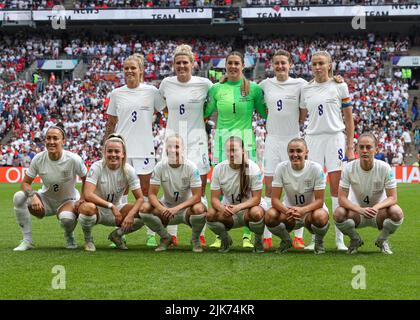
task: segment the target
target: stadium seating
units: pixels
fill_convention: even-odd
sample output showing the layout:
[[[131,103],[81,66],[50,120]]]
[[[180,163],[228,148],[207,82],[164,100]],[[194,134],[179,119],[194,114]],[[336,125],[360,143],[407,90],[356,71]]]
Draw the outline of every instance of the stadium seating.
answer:
[[[0,140],[10,128],[14,133],[12,140],[1,148],[3,166],[7,161],[22,164],[25,157],[32,156],[42,148],[42,135],[48,126],[59,121],[65,124],[67,135],[67,149],[79,153],[88,165],[100,158],[101,141],[106,121],[107,96],[112,89],[123,84],[121,68],[123,60],[134,52],[141,52],[146,58],[146,81],[158,79],[155,83],[171,73],[172,65],[171,58],[176,46],[183,41],[192,44],[195,52],[199,53],[196,58],[196,70],[201,70],[212,56],[223,56],[232,49],[232,44],[222,40],[198,39],[171,40],[157,39],[152,40],[140,39],[131,34],[110,39],[81,40],[76,37],[71,41],[47,40],[40,37],[19,38],[11,45],[11,40],[6,38],[0,43],[2,55],[0,73],[0,109]],[[317,38],[316,42],[305,39],[285,38],[273,40],[248,40],[244,51],[266,65],[266,76],[273,76],[269,60],[276,49],[285,49],[291,52],[294,63],[292,75],[311,79],[309,63],[311,54],[319,48],[324,48],[332,54],[334,62],[334,73],[342,75],[348,83],[354,106],[356,137],[367,128],[375,131],[379,138],[381,146],[388,162],[396,164],[405,158],[402,135],[406,129],[411,130],[411,121],[407,114],[408,84],[397,78],[388,78],[384,72],[384,62],[394,54],[405,54],[409,47],[408,39],[381,37],[367,35],[361,38]],[[8,78],[11,68],[18,72],[18,63],[28,64],[40,57],[60,54],[84,60],[89,65],[85,79],[49,84],[44,78],[44,88],[14,78]],[[155,137],[154,143],[159,158],[162,151],[162,142],[166,120],[163,114],[157,114],[153,128]],[[264,128],[265,121],[255,115],[253,123],[257,139],[257,152],[261,163],[266,132]],[[115,73],[114,82],[101,76],[105,73]],[[214,123],[209,129],[210,135],[214,136]]]

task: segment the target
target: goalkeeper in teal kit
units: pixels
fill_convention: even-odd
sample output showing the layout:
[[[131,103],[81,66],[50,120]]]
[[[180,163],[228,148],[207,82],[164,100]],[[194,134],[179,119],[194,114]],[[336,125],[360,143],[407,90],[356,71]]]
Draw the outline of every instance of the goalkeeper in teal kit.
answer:
[[[209,91],[208,103],[206,105],[204,113],[204,117],[209,117],[213,112],[217,110],[218,114],[215,137],[213,143],[213,164],[215,165],[225,160],[225,144],[230,136],[239,136],[244,142],[245,150],[249,159],[257,163],[256,141],[252,126],[253,114],[255,109],[263,118],[267,118],[266,107],[262,89],[255,83],[247,81],[242,73],[244,66],[244,60],[242,54],[238,52],[232,52],[226,58],[226,69],[227,81],[213,85]],[[243,242],[244,247],[252,248],[251,237],[251,231],[246,227],[244,227]],[[220,240],[216,238],[216,242],[209,247],[220,247]]]

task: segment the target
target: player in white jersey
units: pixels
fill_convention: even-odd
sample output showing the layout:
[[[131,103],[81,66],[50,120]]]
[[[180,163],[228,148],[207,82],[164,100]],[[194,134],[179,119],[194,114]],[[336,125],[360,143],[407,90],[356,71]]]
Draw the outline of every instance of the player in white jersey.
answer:
[[[349,254],[357,253],[358,248],[364,243],[355,229],[369,226],[379,229],[380,233],[375,243],[381,250],[384,254],[392,254],[387,238],[399,228],[403,221],[404,215],[402,210],[397,204],[397,185],[394,174],[390,166],[385,162],[375,159],[374,156],[377,151],[377,139],[372,133],[363,133],[359,138],[357,148],[360,159],[349,163],[345,166],[341,176],[339,194],[339,202],[340,206],[334,213],[334,220],[339,229],[346,235],[350,236]]]
[[[84,191],[85,202],[79,206],[79,221],[83,231],[85,239],[85,250],[92,252],[96,251],[92,235],[92,229],[95,224],[118,227],[107,237],[120,249],[128,249],[122,239],[122,235],[128,233],[133,232],[141,228],[144,224],[138,213],[144,201],[140,186],[140,183],[133,167],[126,162],[126,147],[122,135],[111,134],[104,144],[104,155],[103,159],[94,163],[91,168],[86,179],[86,183]],[[136,200],[134,204],[123,203],[119,202],[127,189],[131,190]]]
[[[242,227],[246,225],[255,233],[254,251],[258,253],[264,252],[262,237],[264,229],[264,217],[266,204],[261,199],[262,189],[263,185],[261,171],[256,163],[246,158],[243,141],[240,137],[230,136],[225,144],[226,152],[226,160],[216,165],[213,172],[211,186],[211,198],[212,208],[208,208],[207,219],[208,227],[221,238],[221,247],[218,252],[228,252],[229,248],[232,244],[232,239],[227,231],[233,228]],[[224,195],[222,201],[220,201],[220,195]]]
[[[205,223],[206,207],[200,202],[201,196],[201,181],[199,172],[194,163],[184,158],[183,151],[184,148],[182,139],[179,135],[175,134],[166,138],[165,143],[166,153],[167,157],[160,161],[156,166],[153,173],[149,194],[150,203],[146,203],[140,214],[143,220],[148,227],[160,235],[160,245],[154,251],[166,251],[172,242],[170,234],[165,230],[164,226],[184,223],[192,227],[192,236],[191,240],[194,252],[203,252],[199,237]],[[163,197],[159,200],[157,196],[161,187],[163,190]]]
[[[208,139],[203,116],[204,105],[208,92],[213,83],[206,78],[192,76],[192,69],[194,65],[194,55],[190,46],[184,44],[177,47],[174,54],[174,67],[176,76],[168,77],[163,80],[160,85],[159,90],[166,103],[168,111],[168,117],[165,134],[167,137],[177,133],[181,136],[186,146],[185,150],[187,159],[193,162],[197,167],[201,176],[202,186],[202,202],[207,206],[207,201],[205,197],[205,193],[207,181],[207,175],[210,170],[210,166],[208,152]],[[204,228],[199,240],[205,247]]]
[[[332,78],[332,62],[331,57],[327,51],[318,51],[312,55],[311,66],[314,79],[302,88],[302,108],[309,113],[309,119],[306,131],[306,140],[309,151],[309,159],[319,163],[324,167],[325,166],[328,173],[330,185],[330,190],[332,201],[332,213],[338,206],[338,189],[343,159],[347,158],[348,162],[354,159],[353,143],[354,135],[354,124],[352,111],[352,107],[349,95],[348,87],[346,83],[336,83]],[[336,245],[339,251],[347,250],[343,240],[343,235],[340,230],[336,226]],[[312,240],[311,244],[306,248],[313,249],[314,244]]]
[[[263,89],[265,101],[268,109],[268,115],[266,125],[268,134],[265,140],[264,160],[265,194],[265,200],[270,208],[271,206],[271,194],[273,177],[277,164],[288,160],[287,145],[290,140],[300,136],[300,124],[306,119],[302,118],[304,111],[300,109],[301,89],[307,82],[301,78],[289,78],[289,71],[292,64],[290,53],[284,50],[279,50],[272,56],[272,66],[276,77],[264,79],[259,85]],[[293,247],[297,249],[304,249],[304,243],[302,238],[303,234],[303,228],[294,231]],[[266,227],[264,235],[264,245],[266,249],[272,246],[271,236]]]
[[[82,159],[77,155],[63,149],[65,142],[65,133],[62,125],[58,124],[57,126],[52,126],[47,129],[45,138],[46,144],[46,150],[36,155],[31,162],[29,169],[26,172],[22,183],[21,190],[14,194],[13,202],[17,220],[24,237],[19,246],[14,249],[14,251],[23,251],[34,248],[32,240],[31,214],[36,217],[41,219],[46,216],[57,215],[61,225],[63,227],[66,244],[66,248],[71,249],[77,248],[73,231],[76,225],[77,211],[79,204],[83,201],[79,201],[80,196],[78,190],[75,188],[77,176],[81,178],[83,183],[82,190],[86,176],[87,170]],[[42,180],[42,189],[38,191],[32,189],[31,184],[38,175]]]
[[[140,180],[142,191],[146,201],[148,201],[148,191],[150,183],[150,179],[155,163],[155,151],[153,143],[153,131],[152,129],[154,112],[164,110],[165,104],[157,88],[153,86],[143,83],[144,65],[144,59],[142,55],[136,54],[127,58],[124,62],[123,68],[126,85],[113,90],[110,95],[110,100],[107,112],[108,118],[104,140],[110,134],[114,132],[121,134],[126,142],[127,150],[127,163],[133,166]],[[149,230],[147,244],[154,247],[156,243],[154,233]],[[124,196],[122,202],[127,202],[127,197]]]
[[[320,254],[325,253],[323,239],[329,228],[329,221],[328,210],[324,203],[324,194],[326,183],[325,175],[321,165],[313,161],[307,160],[308,156],[308,149],[305,141],[300,138],[294,138],[289,143],[287,148],[289,160],[281,163],[277,165],[274,176],[272,194],[272,203],[273,207],[268,210],[265,217],[265,222],[270,231],[282,239],[278,252],[282,253],[286,252],[292,245],[292,241],[289,234],[290,231],[305,226],[311,233],[315,234],[315,245],[314,250],[316,254]],[[281,196],[284,189],[285,194],[284,203],[281,202]]]

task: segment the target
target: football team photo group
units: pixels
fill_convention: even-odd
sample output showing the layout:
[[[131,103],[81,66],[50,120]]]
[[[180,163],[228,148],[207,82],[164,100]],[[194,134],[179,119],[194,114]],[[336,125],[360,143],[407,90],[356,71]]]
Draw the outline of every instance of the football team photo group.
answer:
[[[215,300],[231,300],[231,310],[251,310],[260,317],[263,308],[272,316],[288,311],[298,318],[305,309],[314,314],[332,313],[331,306],[314,304],[308,308],[277,304],[281,300],[419,300],[420,186],[420,2],[413,0],[150,0],[0,0],[0,300],[136,300],[136,308],[146,315],[150,306],[159,319],[169,315],[199,318],[212,308],[219,316],[226,315],[224,304],[209,304]],[[87,308],[125,312],[125,305],[96,307],[89,304]],[[372,310],[402,310],[389,304]],[[259,305],[256,300],[272,300],[273,304]],[[358,310],[342,305],[340,312]]]
[[[354,128],[351,102],[347,86],[341,77],[333,78],[331,57],[325,50],[313,53],[311,64],[314,79],[308,82],[300,78],[290,78],[288,74],[292,61],[289,53],[283,50],[274,53],[272,61],[276,76],[265,80],[259,85],[249,81],[243,76],[244,58],[240,52],[230,52],[226,58],[226,74],[222,81],[213,85],[209,79],[192,76],[194,56],[190,45],[180,45],[175,49],[174,62],[175,76],[165,78],[158,89],[143,82],[144,57],[135,53],[124,61],[123,69],[126,85],[111,92],[103,149],[103,158],[93,164],[88,172],[80,156],[65,150],[66,135],[62,124],[50,126],[45,135],[45,150],[35,156],[26,172],[21,190],[14,195],[13,201],[16,217],[24,239],[14,251],[34,249],[31,226],[31,215],[40,218],[56,215],[63,230],[67,249],[77,249],[74,231],[78,221],[84,233],[84,251],[96,251],[92,230],[97,223],[115,228],[107,237],[120,249],[127,249],[123,236],[145,227],[160,236],[160,244],[154,251],[167,251],[173,240],[166,227],[183,223],[191,227],[191,243],[193,252],[203,252],[200,236],[206,226],[218,236],[214,247],[219,247],[219,252],[228,252],[232,244],[229,229],[244,227],[244,246],[249,246],[257,253],[264,253],[263,238],[279,237],[281,241],[278,253],[284,253],[294,244],[300,246],[304,227],[314,236],[308,248],[318,254],[326,253],[323,239],[331,224],[334,228],[337,249],[353,255],[364,244],[356,228],[373,227],[379,231],[375,245],[385,254],[392,254],[388,239],[403,222],[404,213],[397,203],[396,181],[390,166],[374,158],[378,145],[377,138],[369,132],[361,133],[356,146],[360,159],[354,160]],[[152,128],[153,112],[165,109],[168,115],[163,159],[155,164]],[[264,168],[257,167],[255,155],[255,138],[252,127],[252,117],[255,109],[267,120],[267,132]],[[218,115],[213,150],[214,168],[210,182],[211,196],[208,202],[205,192],[210,165],[204,119],[217,110]],[[326,175],[329,179],[332,204],[331,210],[325,204]],[[44,184],[39,192],[32,189],[31,184],[39,174]],[[308,114],[308,122],[303,140],[300,130]],[[127,203],[127,192],[132,192],[136,202]],[[82,181],[81,195],[76,188],[78,176]],[[344,235],[350,238],[348,247],[344,242]],[[263,198],[263,172],[265,179],[265,194]],[[254,244],[249,240],[254,232]],[[157,197],[161,188],[164,196]],[[294,241],[290,235],[293,230],[295,235]]]

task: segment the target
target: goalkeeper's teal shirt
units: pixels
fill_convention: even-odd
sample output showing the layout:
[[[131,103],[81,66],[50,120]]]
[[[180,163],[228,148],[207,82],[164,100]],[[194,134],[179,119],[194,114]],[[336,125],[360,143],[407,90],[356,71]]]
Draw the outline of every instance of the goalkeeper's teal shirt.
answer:
[[[204,117],[209,117],[216,109],[218,113],[215,138],[213,142],[213,163],[216,164],[221,162],[226,159],[225,146],[227,139],[231,136],[238,136],[242,138],[249,159],[257,162],[257,156],[255,138],[252,126],[253,114],[254,108],[263,118],[267,118],[266,106],[262,89],[255,83],[251,81],[249,94],[246,96],[241,96],[241,88],[242,80],[234,82],[230,81],[223,83],[217,83],[210,88],[208,102],[205,108]]]

